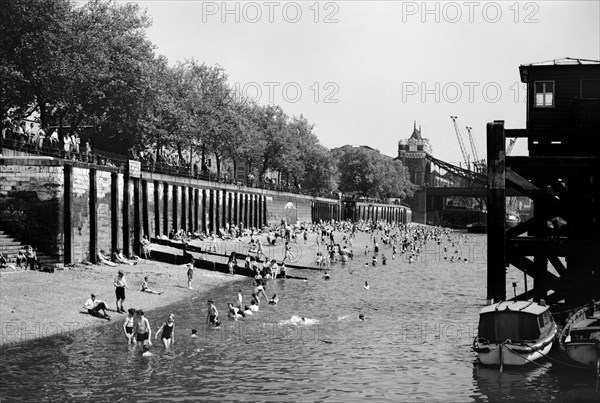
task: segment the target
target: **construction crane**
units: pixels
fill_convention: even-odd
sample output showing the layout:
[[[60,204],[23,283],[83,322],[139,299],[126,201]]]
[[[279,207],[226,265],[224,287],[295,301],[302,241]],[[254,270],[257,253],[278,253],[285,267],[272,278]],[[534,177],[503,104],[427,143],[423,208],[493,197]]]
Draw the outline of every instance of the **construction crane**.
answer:
[[[472,128],[473,127],[466,127],[468,134],[474,160],[473,163],[476,172],[481,173],[486,169],[486,162],[484,158],[480,160],[478,154],[476,146],[471,132]]]
[[[456,121],[457,117],[458,116],[450,116],[453,122],[459,144],[463,158],[465,162],[466,168],[468,170],[470,170],[470,167],[469,156],[467,152],[459,129]]]

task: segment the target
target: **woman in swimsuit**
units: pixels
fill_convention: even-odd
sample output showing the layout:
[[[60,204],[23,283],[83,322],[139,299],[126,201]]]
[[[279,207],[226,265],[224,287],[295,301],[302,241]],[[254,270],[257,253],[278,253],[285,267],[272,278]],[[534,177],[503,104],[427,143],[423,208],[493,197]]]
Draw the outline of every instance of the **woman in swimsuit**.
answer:
[[[163,323],[161,327],[157,331],[155,336],[155,340],[159,339],[158,338],[158,334],[161,333],[161,340],[166,350],[168,350],[173,343],[174,345],[174,314],[170,313],[168,317],[167,322]]]
[[[135,315],[136,311],[132,308],[128,308],[128,316],[125,321],[123,326],[126,338],[128,339],[128,344],[134,344],[134,339],[135,339],[133,331]]]

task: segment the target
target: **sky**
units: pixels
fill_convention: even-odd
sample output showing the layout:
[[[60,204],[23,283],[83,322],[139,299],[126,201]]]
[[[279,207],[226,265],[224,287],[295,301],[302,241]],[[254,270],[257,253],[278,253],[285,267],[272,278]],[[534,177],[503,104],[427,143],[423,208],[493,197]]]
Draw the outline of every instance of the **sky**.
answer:
[[[278,103],[289,116],[304,115],[314,126],[314,132],[324,146],[331,148],[347,145],[368,145],[391,157],[397,157],[398,141],[411,135],[414,123],[422,128],[422,135],[430,140],[434,157],[456,164],[463,161],[451,116],[455,115],[468,152],[473,159],[465,126],[471,126],[479,158],[485,158],[485,129],[487,121],[504,120],[507,128],[525,128],[525,86],[520,82],[518,65],[566,57],[600,60],[600,1],[466,1],[462,2],[410,1],[199,1],[147,0],[138,2],[154,22],[147,32],[158,53],[166,56],[171,64],[188,59],[224,67],[231,84],[242,94],[261,104]],[[519,139],[512,155],[527,154],[525,139]]]

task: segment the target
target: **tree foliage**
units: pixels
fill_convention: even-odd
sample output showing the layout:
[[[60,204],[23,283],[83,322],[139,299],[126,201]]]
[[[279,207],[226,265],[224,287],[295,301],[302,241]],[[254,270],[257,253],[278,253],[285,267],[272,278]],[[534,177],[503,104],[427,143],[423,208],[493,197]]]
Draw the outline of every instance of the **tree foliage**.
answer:
[[[289,117],[279,105],[260,105],[236,95],[223,68],[189,60],[170,65],[166,58],[154,53],[154,46],[145,35],[150,19],[136,4],[113,1],[93,0],[77,5],[67,0],[8,0],[0,8],[0,114],[20,120],[37,110],[43,126],[54,125],[75,130],[84,126],[93,128],[95,148],[112,147],[122,151],[131,147],[149,153],[158,161],[176,161],[189,167],[198,162],[203,167],[206,157],[214,158],[214,169],[219,175],[225,162],[233,166],[234,173],[241,163],[259,178],[275,176],[281,181],[325,196],[340,191],[378,197],[409,196],[412,191],[401,164],[376,152],[348,147],[332,152],[320,144],[313,124],[303,115]]]

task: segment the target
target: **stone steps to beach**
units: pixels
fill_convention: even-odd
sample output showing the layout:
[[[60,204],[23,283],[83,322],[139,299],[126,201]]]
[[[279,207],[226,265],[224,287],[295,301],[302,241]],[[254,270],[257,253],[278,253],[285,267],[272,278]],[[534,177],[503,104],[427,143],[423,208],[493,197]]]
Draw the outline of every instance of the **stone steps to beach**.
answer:
[[[0,231],[0,252],[2,253],[9,263],[14,263],[19,250],[25,250],[27,244],[24,243],[12,237],[5,231]],[[42,252],[36,252],[38,260],[43,266],[60,267],[63,265],[57,259]]]

